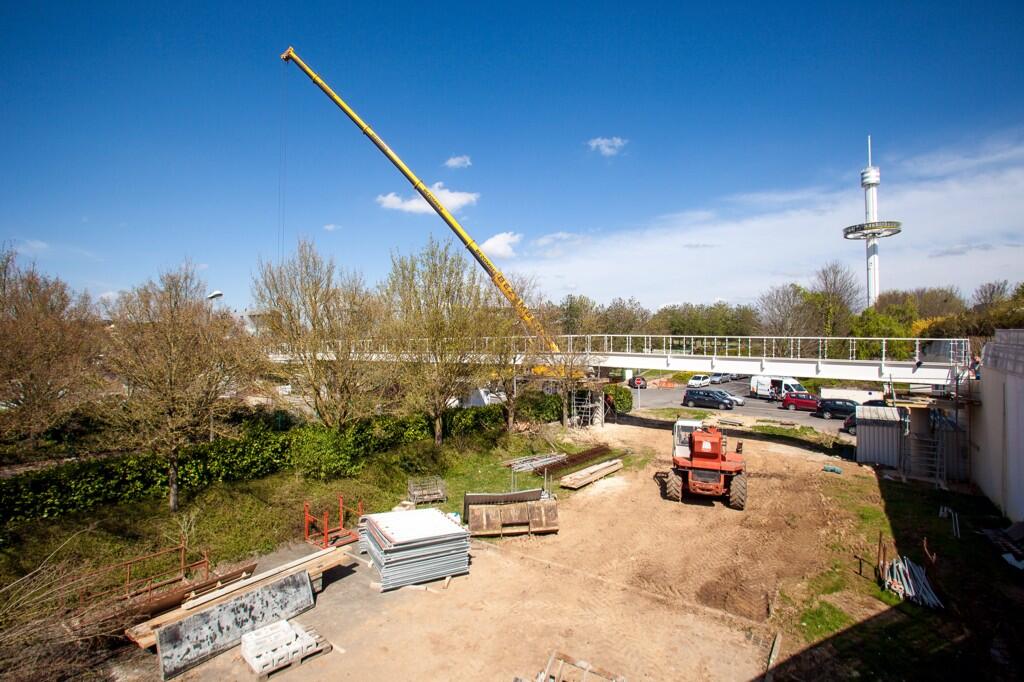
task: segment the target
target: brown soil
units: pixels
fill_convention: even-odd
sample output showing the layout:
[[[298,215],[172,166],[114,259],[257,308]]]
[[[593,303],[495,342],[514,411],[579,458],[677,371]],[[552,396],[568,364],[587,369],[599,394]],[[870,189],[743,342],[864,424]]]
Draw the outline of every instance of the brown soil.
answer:
[[[596,439],[655,455],[643,470],[623,472],[588,487],[560,504],[561,531],[556,535],[473,543],[471,575],[454,579],[446,591],[436,582],[429,592],[407,589],[381,595],[367,585],[376,575],[366,566],[328,586],[319,597],[317,607],[297,620],[316,628],[335,645],[335,651],[283,675],[287,680],[353,679],[532,679],[556,649],[634,680],[701,679],[752,679],[763,673],[772,634],[766,622],[781,585],[806,579],[822,570],[832,521],[820,489],[824,457],[790,446],[754,441],[744,443],[749,473],[749,499],[745,512],[730,510],[721,499],[699,498],[677,503],[663,499],[655,474],[668,469],[671,431],[609,424],[592,435]],[[185,675],[182,679],[244,679],[249,675],[235,649]]]

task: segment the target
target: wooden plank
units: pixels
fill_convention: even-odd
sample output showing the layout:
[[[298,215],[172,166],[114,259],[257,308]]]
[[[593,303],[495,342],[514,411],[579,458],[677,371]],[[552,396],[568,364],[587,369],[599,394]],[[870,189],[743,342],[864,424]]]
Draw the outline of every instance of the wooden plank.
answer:
[[[181,608],[190,609],[200,606],[228,593],[284,572],[294,567],[302,565],[338,550],[338,548],[331,547],[304,556],[282,565],[252,576],[244,581],[238,582],[184,603]]]
[[[592,467],[561,478],[558,484],[562,487],[572,489],[578,489],[623,468],[622,460],[611,460],[596,468]]]
[[[156,643],[156,629],[183,619],[193,614],[229,600],[245,591],[255,589],[278,578],[304,571],[308,572],[313,581],[327,570],[351,560],[351,556],[341,548],[329,548],[313,555],[313,559],[303,558],[304,563],[291,562],[288,569],[273,569],[259,576],[266,576],[255,582],[248,581],[245,585],[236,584],[227,587],[235,588],[223,593],[206,603],[199,609],[178,608],[150,619],[126,630],[125,634],[141,648],[148,648]]]

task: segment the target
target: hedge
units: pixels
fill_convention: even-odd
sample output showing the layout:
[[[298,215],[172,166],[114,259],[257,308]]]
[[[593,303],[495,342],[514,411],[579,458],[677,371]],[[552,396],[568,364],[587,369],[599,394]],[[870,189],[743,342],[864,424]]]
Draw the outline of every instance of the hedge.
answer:
[[[240,438],[219,440],[194,446],[182,457],[179,467],[179,488],[182,492],[197,491],[217,482],[260,478],[284,469],[294,468],[309,478],[324,479],[357,475],[370,455],[433,438],[430,420],[421,414],[402,418],[382,416],[360,421],[339,432],[315,425],[303,425],[281,433],[261,423],[251,423]],[[69,463],[0,480],[0,523],[37,518],[53,518],[68,513],[85,511],[97,505],[118,503],[167,494],[167,464],[154,454],[132,454]],[[444,428],[446,435],[460,435],[504,427],[501,405],[453,410],[445,415]]]
[[[540,391],[528,391],[520,395],[516,404],[516,417],[518,421],[528,422],[547,423],[561,420],[562,414],[562,404],[560,396],[547,394]]]
[[[631,390],[621,384],[607,384],[604,388],[604,393],[611,395],[618,413],[627,413],[631,411],[633,406],[633,399]]]

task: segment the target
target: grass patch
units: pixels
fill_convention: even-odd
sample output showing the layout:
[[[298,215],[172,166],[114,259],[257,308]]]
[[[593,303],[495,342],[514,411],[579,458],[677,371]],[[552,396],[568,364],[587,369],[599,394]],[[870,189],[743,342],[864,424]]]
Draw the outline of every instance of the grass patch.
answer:
[[[442,475],[448,484],[448,502],[438,506],[446,512],[461,511],[465,492],[501,492],[511,490],[511,470],[500,463],[508,459],[555,450],[573,454],[585,446],[516,434],[487,438],[451,438],[440,451],[427,441],[371,456],[358,476],[327,481],[310,481],[291,469],[256,480],[218,483],[182,498],[179,514],[170,513],[165,498],[152,498],[116,505],[99,506],[82,513],[65,515],[59,524],[43,520],[9,524],[0,530],[0,586],[34,569],[43,559],[77,530],[87,529],[75,537],[60,554],[63,559],[85,567],[103,566],[176,545],[180,534],[184,531],[197,559],[201,550],[208,550],[213,563],[233,563],[274,550],[279,544],[302,537],[303,502],[309,501],[314,516],[330,510],[332,524],[336,523],[338,494],[344,496],[346,506],[354,509],[361,499],[365,512],[387,511],[405,497],[408,476],[432,474]],[[622,457],[626,466],[642,466],[645,458],[615,450],[573,468],[583,468],[599,460]],[[518,473],[515,481],[519,490],[542,486],[543,479],[530,473]],[[346,518],[348,525],[355,525],[354,513]],[[567,496],[570,491],[559,491],[559,496]]]
[[[643,416],[649,416],[658,419],[673,421],[680,418],[703,420],[711,416],[712,412],[705,410],[685,408],[666,408],[641,408],[637,413],[643,413]]]
[[[750,429],[754,432],[772,436],[782,441],[791,441],[798,445],[811,446],[815,449],[834,456],[843,456],[848,447],[834,434],[822,432],[810,426],[791,427],[764,423],[757,423]]]
[[[853,619],[839,608],[822,600],[812,607],[805,610],[800,616],[800,629],[806,640],[810,642],[816,641],[839,631],[853,624]]]
[[[809,589],[814,596],[833,594],[841,591],[847,587],[848,583],[847,577],[844,568],[840,563],[836,562],[827,570],[812,579],[809,584]]]

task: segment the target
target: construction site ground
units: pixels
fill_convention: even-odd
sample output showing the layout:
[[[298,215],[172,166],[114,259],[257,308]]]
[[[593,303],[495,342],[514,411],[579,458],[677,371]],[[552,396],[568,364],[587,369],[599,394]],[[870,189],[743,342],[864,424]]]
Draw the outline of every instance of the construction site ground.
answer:
[[[748,508],[743,512],[728,509],[720,500],[697,498],[680,504],[663,499],[656,474],[669,468],[670,429],[608,424],[585,437],[653,455],[643,468],[622,471],[561,502],[559,534],[473,542],[470,574],[442,583],[381,594],[371,587],[377,573],[357,560],[330,577],[314,608],[296,620],[315,628],[334,645],[334,651],[282,675],[284,680],[396,680],[533,679],[555,649],[634,680],[707,679],[749,680],[763,675],[774,635],[784,632],[777,665],[792,657],[787,676],[798,680],[814,673],[814,642],[894,609],[872,594],[871,561],[857,577],[858,562],[843,544],[853,539],[859,522],[844,511],[843,490],[878,497],[875,471],[842,461],[843,475],[822,472],[835,459],[794,445],[747,439],[744,450],[750,472]],[[251,680],[237,648],[186,673],[181,679]],[[140,652],[118,670],[119,679],[153,679],[158,675],[154,656]],[[310,549],[295,544],[263,559],[260,569],[282,563]],[[831,608],[844,616],[839,625],[809,621]],[[842,565],[835,565],[837,547],[844,547]]]

